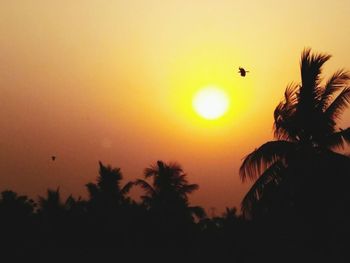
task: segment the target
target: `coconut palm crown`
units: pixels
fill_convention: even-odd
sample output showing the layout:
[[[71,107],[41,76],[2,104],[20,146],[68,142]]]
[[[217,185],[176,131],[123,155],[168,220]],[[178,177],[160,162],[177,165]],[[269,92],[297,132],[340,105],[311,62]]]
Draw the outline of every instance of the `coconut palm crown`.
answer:
[[[180,213],[188,214],[196,216],[198,218],[203,218],[205,214],[204,210],[198,206],[189,206],[188,195],[195,191],[200,187],[196,184],[190,184],[187,180],[187,174],[184,173],[182,167],[177,163],[165,163],[162,161],[157,161],[156,165],[152,165],[144,170],[144,177],[154,179],[151,185],[146,180],[140,179],[136,180],[134,184],[141,186],[145,192],[145,195],[141,196],[144,204],[152,210],[155,211],[169,212],[173,214]]]
[[[246,156],[240,168],[240,175],[242,182],[249,178],[255,181],[251,188],[243,199],[242,204],[242,210],[243,214],[249,214],[256,203],[258,203],[262,196],[265,188],[269,185],[278,185],[282,180],[281,175],[284,169],[288,167],[291,156],[306,150],[317,152],[333,151],[337,148],[344,147],[346,143],[350,143],[350,128],[342,129],[337,126],[337,122],[346,108],[350,105],[350,88],[348,84],[350,79],[350,73],[342,69],[335,72],[328,80],[324,81],[321,76],[323,65],[332,57],[327,54],[316,54],[311,52],[311,49],[305,49],[302,53],[300,62],[301,78],[301,83],[296,84],[294,83],[288,85],[284,94],[284,98],[276,107],[274,113],[274,134],[275,140],[267,142]]]

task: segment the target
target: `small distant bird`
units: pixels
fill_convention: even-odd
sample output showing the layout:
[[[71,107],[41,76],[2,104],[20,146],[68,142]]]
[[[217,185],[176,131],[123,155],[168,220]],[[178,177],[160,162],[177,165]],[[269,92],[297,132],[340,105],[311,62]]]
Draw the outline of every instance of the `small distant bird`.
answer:
[[[244,77],[246,76],[246,73],[250,72],[241,67],[239,67],[239,69],[238,74],[239,72],[241,76]]]
[[[55,161],[56,157],[57,156],[51,156],[52,161]]]

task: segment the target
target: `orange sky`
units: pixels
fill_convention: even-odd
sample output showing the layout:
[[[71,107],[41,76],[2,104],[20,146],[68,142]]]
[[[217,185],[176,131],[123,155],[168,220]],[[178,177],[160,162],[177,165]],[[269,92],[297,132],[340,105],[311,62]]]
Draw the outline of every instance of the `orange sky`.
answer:
[[[291,1],[173,0],[137,0],[110,1],[84,0],[76,1],[13,0],[0,2],[0,8],[0,189],[8,188],[31,195],[41,194],[49,187],[61,186],[63,193],[85,194],[84,184],[97,176],[98,160],[122,168],[126,181],[142,176],[142,169],[159,159],[166,161],[178,161],[189,175],[189,181],[200,184],[200,189],[191,199],[193,203],[216,208],[219,212],[226,206],[237,206],[249,185],[242,185],[238,176],[238,168],[243,157],[260,144],[272,138],[272,111],[282,97],[285,86],[292,81],[299,81],[299,59],[303,47],[311,47],[316,51],[328,52],[334,56],[323,71],[328,75],[340,67],[350,69],[350,40],[350,1]],[[231,111],[217,121],[204,120],[195,114],[191,105],[194,93],[207,85],[218,85],[230,95]],[[251,71],[245,79],[236,74],[238,66],[245,66]],[[344,125],[350,125],[350,112],[344,118]],[[52,154],[58,155],[55,162],[49,161]]]

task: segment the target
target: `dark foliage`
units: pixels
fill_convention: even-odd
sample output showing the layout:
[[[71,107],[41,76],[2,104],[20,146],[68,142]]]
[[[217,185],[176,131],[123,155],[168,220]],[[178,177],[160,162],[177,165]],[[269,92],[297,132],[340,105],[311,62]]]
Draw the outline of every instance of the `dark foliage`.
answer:
[[[227,255],[233,256],[234,252],[227,242],[234,242],[238,244],[238,236],[233,239],[231,235],[240,230],[240,226],[244,224],[243,219],[238,216],[235,208],[227,209],[223,217],[207,218],[203,208],[190,205],[188,195],[200,187],[196,184],[189,184],[186,175],[179,164],[159,162],[145,169],[144,174],[145,180],[141,179],[127,183],[121,188],[123,177],[120,168],[113,168],[99,163],[99,175],[95,182],[87,183],[88,196],[87,200],[70,196],[62,198],[59,188],[53,190],[49,189],[45,196],[39,196],[37,203],[25,196],[19,196],[11,191],[5,191],[1,193],[0,206],[0,226],[2,231],[1,246],[4,251],[3,257],[8,256],[13,260],[21,262],[30,258],[41,259],[48,259],[52,262],[59,262],[68,257],[77,261],[103,261],[111,257],[118,259],[138,260],[153,258],[152,251],[156,249],[157,257],[172,261],[186,259],[193,259],[202,260],[208,257],[215,257],[223,252]],[[145,190],[140,203],[133,200],[127,195],[132,186],[140,186]],[[146,181],[152,179],[150,183]],[[214,242],[216,236],[218,240]]]
[[[242,211],[245,218],[251,219],[257,227],[262,239],[267,235],[270,243],[263,243],[260,248],[264,254],[270,255],[263,250],[273,247],[277,250],[273,255],[280,259],[284,254],[293,252],[293,257],[288,258],[291,262],[304,261],[314,261],[339,262],[347,258],[347,248],[350,243],[345,237],[350,233],[350,225],[344,222],[350,222],[350,196],[347,187],[350,182],[350,157],[340,154],[337,150],[345,148],[350,141],[350,128],[342,129],[336,124],[341,115],[350,104],[350,73],[344,70],[337,71],[323,84],[321,74],[323,66],[331,57],[326,54],[312,54],[310,49],[305,49],[302,54],[300,64],[301,80],[300,84],[290,84],[285,91],[284,98],[277,106],[274,112],[274,133],[276,140],[268,142],[256,149],[245,158],[240,169],[240,174],[243,181],[248,178],[255,181],[242,202]]]

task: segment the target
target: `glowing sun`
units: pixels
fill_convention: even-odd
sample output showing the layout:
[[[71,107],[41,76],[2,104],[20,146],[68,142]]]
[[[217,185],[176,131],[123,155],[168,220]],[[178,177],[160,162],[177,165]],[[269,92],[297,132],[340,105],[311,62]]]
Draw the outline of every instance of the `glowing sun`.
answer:
[[[224,115],[227,111],[229,107],[229,99],[227,94],[221,89],[217,87],[212,86],[201,89],[198,93],[195,94],[193,101],[193,106],[196,112],[203,118],[211,120],[216,119]]]

